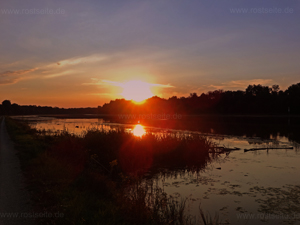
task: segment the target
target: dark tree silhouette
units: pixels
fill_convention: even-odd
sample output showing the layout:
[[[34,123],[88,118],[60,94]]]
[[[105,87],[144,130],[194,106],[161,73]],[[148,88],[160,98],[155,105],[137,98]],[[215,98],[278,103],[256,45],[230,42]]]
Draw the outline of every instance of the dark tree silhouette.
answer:
[[[8,115],[6,114],[11,114],[11,101],[9,100],[5,100],[2,102],[2,106],[1,109],[2,113]]]
[[[187,97],[174,96],[168,99],[165,99],[155,96],[146,100],[144,104],[137,105],[128,100],[122,99],[111,100],[110,102],[96,108],[71,108],[67,109],[55,107],[39,106],[32,105],[26,106],[22,106],[15,104],[11,104],[10,100],[4,100],[0,106],[0,114],[7,114],[71,114],[75,115],[92,114],[105,114],[109,115],[124,114],[161,114],[165,113],[172,114],[190,115],[211,114],[238,114],[242,115],[257,114],[274,114],[287,115],[289,110],[290,114],[300,114],[300,83],[291,85],[286,91],[280,90],[279,85],[265,86],[258,84],[249,85],[245,91],[240,90],[236,91],[230,91],[216,90],[200,94],[192,93]]]
[[[11,101],[9,100],[5,100],[2,102],[2,106],[7,108],[11,106]]]

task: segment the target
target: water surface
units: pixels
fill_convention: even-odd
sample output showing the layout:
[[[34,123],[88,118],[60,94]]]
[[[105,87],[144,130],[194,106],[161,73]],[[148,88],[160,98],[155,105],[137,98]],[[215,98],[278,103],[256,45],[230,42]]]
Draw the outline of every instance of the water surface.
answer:
[[[233,224],[297,224],[300,220],[300,182],[299,177],[300,163],[298,127],[287,123],[276,124],[246,123],[237,124],[233,122],[221,123],[207,123],[203,126],[198,122],[184,121],[176,122],[178,126],[155,126],[155,124],[130,124],[105,118],[59,119],[55,118],[27,117],[32,127],[41,130],[48,130],[52,133],[66,131],[78,135],[82,135],[89,129],[98,129],[106,131],[122,128],[140,137],[146,132],[184,134],[189,135],[193,133],[202,134],[219,146],[223,146],[227,148],[239,148],[240,150],[232,151],[212,157],[196,167],[154,168],[146,174],[144,179],[153,182],[169,194],[180,198],[188,198],[188,213],[192,215],[195,222],[199,220],[199,203],[206,214],[210,214],[213,218],[216,212],[222,222]],[[244,152],[244,149],[259,148],[284,148],[293,146],[293,149],[277,149],[261,150]],[[167,124],[163,120],[160,124]],[[190,124],[197,124],[197,126],[190,126]]]

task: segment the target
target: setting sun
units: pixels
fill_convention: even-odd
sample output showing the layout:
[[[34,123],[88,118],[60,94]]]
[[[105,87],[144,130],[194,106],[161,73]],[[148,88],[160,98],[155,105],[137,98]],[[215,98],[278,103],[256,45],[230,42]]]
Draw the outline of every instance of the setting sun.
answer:
[[[121,83],[120,86],[121,87],[123,88],[123,92],[121,94],[124,98],[128,100],[132,100],[136,103],[141,103],[148,98],[152,97],[153,95],[153,94],[150,88],[154,85],[152,84],[137,80],[133,80],[125,83]]]

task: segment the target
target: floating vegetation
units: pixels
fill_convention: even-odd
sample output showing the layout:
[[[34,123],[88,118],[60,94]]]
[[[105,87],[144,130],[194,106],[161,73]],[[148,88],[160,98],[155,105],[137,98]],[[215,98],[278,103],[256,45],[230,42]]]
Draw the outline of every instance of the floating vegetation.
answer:
[[[232,190],[236,188],[241,188],[241,185],[230,185],[229,182],[224,182],[223,185],[227,183],[227,188],[208,188],[204,194],[203,199],[210,199],[208,194],[227,195],[232,195],[240,197],[245,196],[256,198],[255,202],[259,204],[258,207],[258,213],[263,213],[260,215],[266,215],[260,219],[261,221],[266,222],[270,219],[276,218],[284,223],[291,224],[295,224],[300,221],[300,185],[286,185],[281,188],[274,187],[270,187],[256,186],[250,188],[248,192],[243,192],[236,190]],[[240,205],[241,201],[236,200],[233,202],[239,205],[234,209],[241,213],[246,213],[249,211]],[[219,210],[222,211],[226,209],[226,207],[224,207]]]
[[[265,213],[277,215],[281,215],[285,222],[288,222],[292,224],[296,222],[296,221],[300,221],[300,185],[287,185],[281,188],[267,187],[269,188],[254,186],[256,187],[250,188],[261,194],[264,198],[255,200],[260,204],[258,211],[262,213]]]

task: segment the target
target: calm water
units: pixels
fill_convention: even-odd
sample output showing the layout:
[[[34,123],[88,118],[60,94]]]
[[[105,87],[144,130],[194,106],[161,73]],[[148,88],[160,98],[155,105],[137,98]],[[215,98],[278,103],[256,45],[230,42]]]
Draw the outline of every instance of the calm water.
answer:
[[[105,119],[63,119],[35,117],[22,117],[30,121],[31,126],[39,130],[49,130],[53,132],[67,131],[81,136],[86,130],[94,128],[105,130],[117,129],[121,127],[137,136],[141,136],[146,132],[164,132],[183,133],[200,132],[219,145],[231,148],[236,147],[242,149],[223,154],[206,163],[200,170],[196,168],[192,169],[177,168],[171,169],[155,168],[144,178],[153,182],[169,194],[181,198],[188,198],[188,213],[192,215],[195,222],[199,220],[199,203],[201,208],[212,217],[217,213],[222,222],[232,224],[299,224],[300,218],[300,182],[299,175],[300,167],[299,126],[291,125],[289,121],[278,124],[246,123],[238,125],[230,122],[218,123],[208,123],[201,127],[200,122],[183,121],[177,126],[147,126],[143,124],[126,124]],[[293,147],[293,149],[277,149],[252,151],[244,152],[244,149],[270,147]],[[198,130],[191,126],[191,124],[197,124]]]

